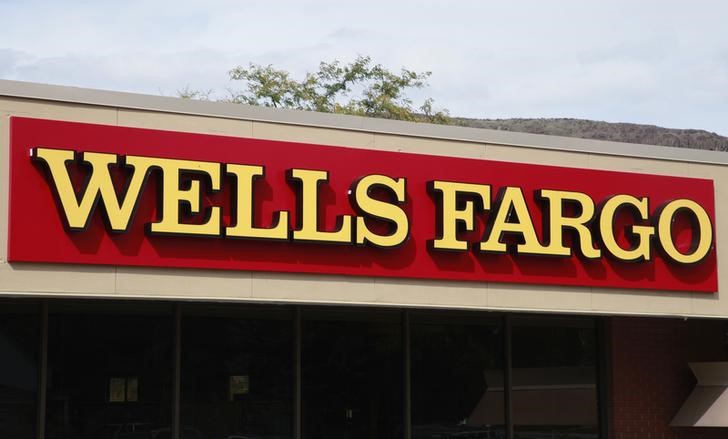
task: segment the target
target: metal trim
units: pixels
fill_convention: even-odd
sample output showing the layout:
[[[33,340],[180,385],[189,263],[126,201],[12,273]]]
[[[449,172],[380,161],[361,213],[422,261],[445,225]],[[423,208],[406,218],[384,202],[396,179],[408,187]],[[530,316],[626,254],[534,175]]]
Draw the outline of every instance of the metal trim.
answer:
[[[293,322],[293,333],[294,341],[293,346],[294,376],[294,393],[293,397],[294,408],[293,431],[295,439],[302,439],[302,433],[302,368],[301,358],[302,354],[302,314],[301,307],[297,306],[294,311]]]
[[[412,439],[412,408],[411,399],[412,395],[411,386],[411,332],[410,311],[406,309],[402,311],[402,323],[403,359],[404,374],[403,375],[404,408],[403,415],[403,435],[404,439]]]
[[[507,439],[514,439],[514,428],[512,412],[512,323],[512,316],[509,314],[504,314],[502,323],[503,331],[503,346],[504,362],[503,366],[504,374],[504,411],[505,435]]]
[[[611,427],[613,422],[612,403],[612,382],[611,377],[612,373],[611,336],[611,325],[612,319],[608,317],[597,317],[595,320],[597,335],[597,388],[599,428],[599,437],[602,439],[611,439],[613,436]]]
[[[38,379],[37,388],[38,389],[37,400],[36,439],[45,439],[46,419],[47,395],[48,354],[48,302],[44,300],[40,304],[40,323],[39,328],[40,332],[39,337]]]
[[[181,346],[182,318],[181,301],[174,304],[173,318],[174,316],[173,342],[172,399],[172,414],[171,431],[173,439],[181,439],[181,417],[180,412],[181,390]]]

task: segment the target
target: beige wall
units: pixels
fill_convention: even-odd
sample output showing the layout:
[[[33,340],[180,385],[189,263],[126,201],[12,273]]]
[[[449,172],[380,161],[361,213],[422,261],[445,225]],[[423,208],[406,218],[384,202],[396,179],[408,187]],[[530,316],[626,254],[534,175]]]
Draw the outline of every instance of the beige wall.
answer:
[[[15,115],[115,125],[337,145],[349,147],[567,166],[586,168],[708,178],[715,181],[718,262],[728,260],[728,245],[722,245],[721,238],[728,235],[728,206],[720,201],[728,198],[728,167],[676,161],[621,157],[600,154],[549,150],[493,144],[443,140],[265,122],[208,117],[0,97],[0,245],[0,295],[39,295],[50,296],[176,298],[202,300],[230,300],[468,308],[523,311],[728,317],[728,292],[716,294],[618,290],[581,287],[547,287],[510,284],[402,280],[392,279],[221,271],[33,264],[7,264],[8,116]],[[728,287],[728,267],[719,271],[719,284]]]

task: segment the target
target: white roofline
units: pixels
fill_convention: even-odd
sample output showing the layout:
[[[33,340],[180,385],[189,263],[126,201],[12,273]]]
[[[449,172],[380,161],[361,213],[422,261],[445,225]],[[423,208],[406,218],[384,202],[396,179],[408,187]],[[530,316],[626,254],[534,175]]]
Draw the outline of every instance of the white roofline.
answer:
[[[475,128],[407,122],[373,118],[252,106],[239,104],[200,101],[170,97],[101,90],[6,80],[0,80],[0,96],[15,98],[50,101],[97,106],[246,120],[357,131],[479,143],[485,143],[553,150],[677,161],[724,165],[728,165],[728,154],[724,152],[584,139]]]

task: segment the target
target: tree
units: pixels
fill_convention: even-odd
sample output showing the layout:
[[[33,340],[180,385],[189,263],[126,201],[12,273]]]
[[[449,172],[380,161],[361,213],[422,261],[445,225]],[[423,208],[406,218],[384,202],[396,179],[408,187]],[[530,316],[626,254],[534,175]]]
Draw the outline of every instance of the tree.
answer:
[[[271,65],[263,66],[250,63],[247,67],[237,66],[229,72],[230,80],[245,82],[245,89],[238,91],[229,89],[230,97],[222,101],[272,107],[356,115],[411,121],[419,121],[444,124],[451,123],[447,110],[434,110],[432,98],[427,99],[416,109],[406,92],[411,89],[422,89],[432,72],[420,73],[403,68],[400,73],[393,73],[380,64],[374,64],[369,56],[358,56],[353,62],[344,65],[339,61],[321,62],[317,72],[308,73],[299,81],[292,78],[288,71],[276,69]],[[182,97],[208,99],[211,93],[187,89],[177,92]]]

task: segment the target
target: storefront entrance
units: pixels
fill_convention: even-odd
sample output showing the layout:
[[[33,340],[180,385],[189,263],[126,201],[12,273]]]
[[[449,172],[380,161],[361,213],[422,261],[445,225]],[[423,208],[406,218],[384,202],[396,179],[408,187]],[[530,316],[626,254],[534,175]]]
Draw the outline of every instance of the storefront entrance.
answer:
[[[493,438],[596,438],[600,436],[598,377],[598,322],[595,318],[510,315],[486,312],[460,312],[363,308],[337,308],[217,304],[92,301],[60,301],[34,302],[16,300],[1,304],[0,351],[4,371],[0,391],[0,429],[6,437],[35,439],[39,427],[47,439],[163,439],[177,436],[187,439],[295,438]],[[46,392],[38,392],[38,382],[45,382]]]

